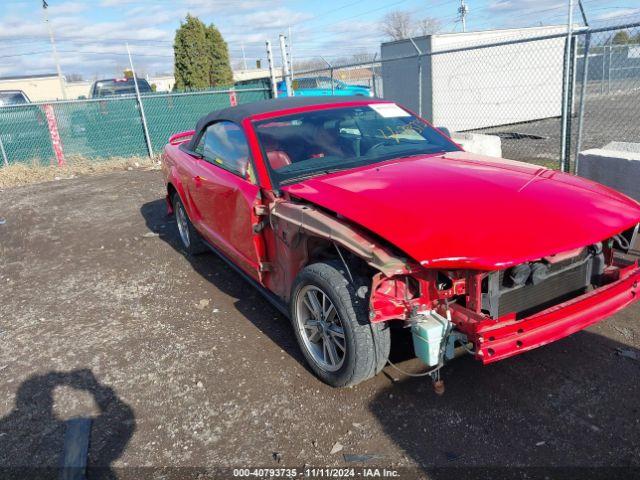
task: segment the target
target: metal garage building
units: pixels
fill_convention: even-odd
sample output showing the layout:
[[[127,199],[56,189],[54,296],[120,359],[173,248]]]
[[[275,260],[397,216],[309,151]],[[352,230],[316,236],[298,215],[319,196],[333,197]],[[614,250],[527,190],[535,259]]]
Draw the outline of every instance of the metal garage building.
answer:
[[[437,125],[460,131],[521,122],[561,115],[563,63],[564,56],[566,25],[532,28],[431,35],[415,38],[414,42],[423,54],[420,60],[422,72],[422,115]],[[410,39],[381,44],[384,96],[419,111],[418,76],[418,58],[400,58],[416,55],[416,50]],[[554,36],[536,41],[532,38]]]

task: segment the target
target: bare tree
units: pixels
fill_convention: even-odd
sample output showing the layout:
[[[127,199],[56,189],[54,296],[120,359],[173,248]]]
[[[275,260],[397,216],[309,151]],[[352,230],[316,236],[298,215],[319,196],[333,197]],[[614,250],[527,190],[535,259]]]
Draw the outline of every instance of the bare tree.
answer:
[[[429,17],[425,17],[417,22],[417,29],[420,35],[426,36],[427,35],[432,35],[438,33],[441,29],[441,24],[439,20],[435,18]]]
[[[356,53],[351,55],[346,61],[346,63],[364,63],[373,61],[374,57],[374,54],[370,53],[360,52],[362,53]]]
[[[437,33],[441,30],[441,24],[438,19],[430,17],[425,17],[421,19],[414,19],[415,14],[410,11],[397,10],[388,12],[382,19],[381,26],[384,33],[393,40],[399,40],[406,39],[412,36],[421,35],[429,35]]]
[[[381,25],[384,33],[389,36],[393,40],[400,40],[408,38],[412,36],[414,27],[410,12],[397,10],[388,12],[383,18]]]
[[[78,82],[83,81],[83,77],[82,74],[76,73],[69,73],[71,74],[66,74],[65,77],[68,82]]]

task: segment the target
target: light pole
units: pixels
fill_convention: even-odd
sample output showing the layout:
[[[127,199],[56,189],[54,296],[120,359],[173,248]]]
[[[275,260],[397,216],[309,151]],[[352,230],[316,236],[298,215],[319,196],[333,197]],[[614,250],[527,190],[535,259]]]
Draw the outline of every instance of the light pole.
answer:
[[[293,64],[292,47],[292,30],[291,25],[289,25],[288,30],[288,47],[289,65],[290,75],[292,80],[293,80],[294,74]]]
[[[460,5],[458,9],[458,13],[459,13],[462,26],[462,33],[466,32],[466,17],[469,11],[467,6],[465,2],[465,0],[461,0]]]
[[[241,44],[241,49],[243,65],[243,68],[246,72],[247,68],[247,64],[246,60],[244,44],[242,42]]]
[[[42,6],[44,15],[44,19],[47,26],[50,39],[50,43],[51,43],[54,61],[56,65],[57,74],[60,84],[63,99],[67,99],[63,76],[62,75],[59,58],[57,50],[52,26],[48,16],[48,4],[46,0],[42,0]]]
[[[285,83],[286,88],[287,96],[291,97],[293,94],[291,78],[289,68],[289,61],[287,51],[286,41],[286,37],[282,34],[280,34],[279,37],[282,62],[283,75]]]

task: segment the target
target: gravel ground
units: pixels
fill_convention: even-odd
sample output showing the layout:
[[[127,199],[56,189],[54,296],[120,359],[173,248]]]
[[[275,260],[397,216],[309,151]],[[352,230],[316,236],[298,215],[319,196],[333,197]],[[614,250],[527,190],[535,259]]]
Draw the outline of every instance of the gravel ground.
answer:
[[[89,464],[112,468],[108,475],[123,475],[130,467],[362,466],[344,454],[371,455],[365,465],[404,466],[437,478],[431,467],[508,466],[640,466],[640,304],[585,331],[548,346],[484,368],[469,357],[457,360],[443,370],[447,393],[437,397],[426,379],[406,377],[389,368],[372,380],[350,389],[333,389],[319,382],[305,367],[286,319],[213,254],[188,259],[179,249],[176,229],[165,213],[162,184],[159,172],[129,171],[3,190],[0,216],[7,220],[0,230],[0,467],[55,466],[60,462],[66,420],[78,416],[93,417]],[[393,356],[405,369],[418,372],[421,365],[406,352],[406,338],[394,338]]]

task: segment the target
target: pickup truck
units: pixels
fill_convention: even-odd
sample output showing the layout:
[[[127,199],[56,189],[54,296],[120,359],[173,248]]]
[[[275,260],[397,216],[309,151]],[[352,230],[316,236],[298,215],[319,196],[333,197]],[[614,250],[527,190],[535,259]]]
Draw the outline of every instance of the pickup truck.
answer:
[[[0,90],[0,106],[10,106],[21,105],[25,104],[30,103],[29,99],[23,91],[19,90]]]
[[[360,85],[352,85],[339,80],[328,77],[304,77],[300,78],[295,78],[292,83],[293,96],[323,96],[327,95],[340,96],[361,96],[372,97],[373,93],[369,87]],[[284,81],[277,82],[278,97],[282,97],[287,96],[286,85]]]
[[[440,367],[460,355],[470,355],[486,365],[548,344],[589,326],[638,301],[640,270],[636,257],[630,255],[637,246],[640,203],[593,181],[530,164],[468,153],[427,122],[394,102],[358,97],[291,97],[246,104],[213,112],[199,120],[194,130],[174,135],[164,150],[162,161],[168,211],[175,216],[182,248],[193,255],[209,250],[217,252],[290,319],[302,353],[318,378],[333,386],[352,386],[377,374],[388,363],[392,327],[408,327],[411,332],[415,354],[428,366],[427,372],[438,384]]]

